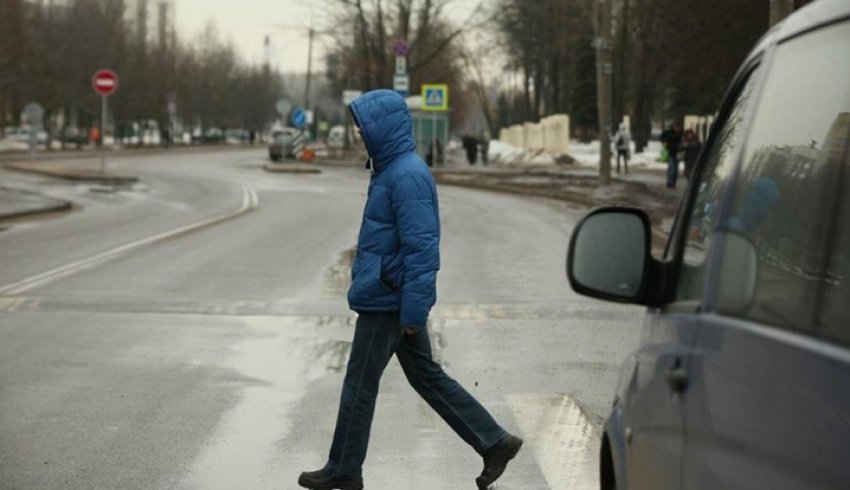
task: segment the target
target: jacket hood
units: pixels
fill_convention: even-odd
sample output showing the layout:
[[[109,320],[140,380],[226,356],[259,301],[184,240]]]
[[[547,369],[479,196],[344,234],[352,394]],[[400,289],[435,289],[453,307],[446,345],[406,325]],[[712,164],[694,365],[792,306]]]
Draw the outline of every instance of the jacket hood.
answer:
[[[375,90],[364,94],[353,101],[350,105],[350,110],[356,124],[360,129],[368,153],[373,162],[375,172],[378,172],[389,164],[399,155],[415,151],[415,145],[412,135],[412,118],[409,110],[404,100],[398,93],[388,90]]]

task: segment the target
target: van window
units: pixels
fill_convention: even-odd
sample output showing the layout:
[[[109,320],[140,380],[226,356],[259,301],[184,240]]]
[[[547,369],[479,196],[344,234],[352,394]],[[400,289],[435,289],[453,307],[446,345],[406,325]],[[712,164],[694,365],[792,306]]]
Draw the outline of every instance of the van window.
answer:
[[[764,323],[817,335],[850,344],[850,317],[848,313],[850,246],[847,227],[850,221],[850,67],[850,23],[842,23],[796,38],[779,47],[758,105],[744,154],[741,181],[737,188],[734,205],[725,226],[748,237],[757,249],[759,261],[756,295],[750,308],[739,315]]]
[[[705,158],[703,167],[698,171],[697,180],[693,188],[697,194],[688,220],[682,264],[680,268],[676,297],[676,301],[701,300],[703,291],[706,258],[712,239],[712,235],[717,225],[719,206],[723,185],[734,166],[735,149],[740,142],[743,126],[743,121],[750,105],[758,69],[750,73],[740,90],[737,97]]]

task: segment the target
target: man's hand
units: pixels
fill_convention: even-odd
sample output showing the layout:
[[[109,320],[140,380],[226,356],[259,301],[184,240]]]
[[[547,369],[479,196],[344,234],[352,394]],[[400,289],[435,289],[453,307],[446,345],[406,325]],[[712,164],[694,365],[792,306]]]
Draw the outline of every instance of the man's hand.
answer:
[[[411,335],[415,334],[418,330],[418,327],[412,326],[408,327],[404,327],[404,333],[407,335]]]

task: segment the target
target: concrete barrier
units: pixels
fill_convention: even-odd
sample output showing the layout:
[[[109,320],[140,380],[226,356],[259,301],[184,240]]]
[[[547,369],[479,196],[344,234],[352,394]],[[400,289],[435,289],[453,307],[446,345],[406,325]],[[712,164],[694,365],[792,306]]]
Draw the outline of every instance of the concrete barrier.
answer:
[[[548,153],[554,156],[560,156],[568,154],[569,138],[569,116],[562,114],[550,116],[541,120],[542,131],[543,135],[543,149]]]
[[[507,128],[509,138],[506,142],[518,148],[524,148],[525,144],[524,129],[522,125],[514,125]]]
[[[541,124],[529,123],[524,123],[523,125],[524,131],[525,149],[534,150],[544,150],[543,137],[543,129]]]
[[[694,131],[702,142],[705,142],[714,119],[714,115],[685,115],[683,125],[683,130],[687,130],[690,129]]]
[[[558,114],[544,118],[538,123],[532,123],[528,122],[521,125],[515,125],[499,130],[499,140],[514,147],[531,151],[538,155],[542,152],[554,158],[568,154],[570,133],[569,116],[565,114]]]

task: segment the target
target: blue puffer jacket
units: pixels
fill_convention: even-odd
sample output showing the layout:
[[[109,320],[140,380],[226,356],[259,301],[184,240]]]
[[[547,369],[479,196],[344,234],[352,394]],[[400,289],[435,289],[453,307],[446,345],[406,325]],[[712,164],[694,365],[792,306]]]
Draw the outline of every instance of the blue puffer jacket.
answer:
[[[436,300],[436,275],[439,268],[440,226],[436,188],[430,170],[416,153],[412,133],[412,117],[404,101],[395,91],[377,90],[362,95],[350,105],[351,112],[364,140],[373,170],[359,236],[356,256],[352,269],[352,283],[348,293],[349,307],[356,312],[399,312],[402,327],[424,327],[430,311]]]

